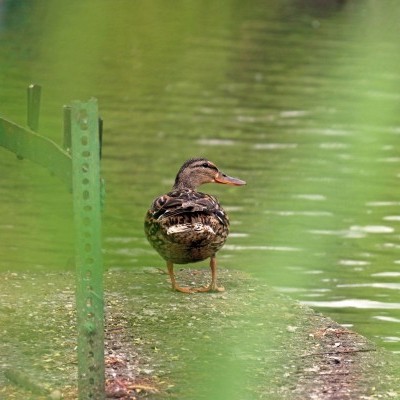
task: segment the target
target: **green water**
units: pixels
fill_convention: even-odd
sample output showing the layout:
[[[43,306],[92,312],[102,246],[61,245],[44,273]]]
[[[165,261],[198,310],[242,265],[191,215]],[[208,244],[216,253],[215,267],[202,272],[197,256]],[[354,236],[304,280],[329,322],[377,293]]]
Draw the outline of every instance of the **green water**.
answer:
[[[75,99],[98,98],[105,125],[102,169],[107,188],[107,203],[104,215],[104,249],[107,268],[133,268],[165,265],[144,239],[142,223],[145,212],[153,197],[169,190],[181,162],[193,156],[206,156],[228,174],[248,181],[247,187],[231,188],[210,185],[201,189],[217,195],[232,219],[232,233],[218,260],[221,266],[251,272],[294,297],[307,302],[394,351],[400,351],[399,194],[397,188],[400,175],[400,117],[399,28],[400,6],[396,1],[325,2],[321,1],[175,1],[173,7],[166,1],[1,1],[0,16],[0,114],[23,124],[25,120],[25,86],[34,81],[44,86],[40,132],[61,143],[61,106]],[[73,253],[70,196],[58,181],[27,161],[19,161],[5,151],[1,151],[0,206],[0,270],[71,269]]]

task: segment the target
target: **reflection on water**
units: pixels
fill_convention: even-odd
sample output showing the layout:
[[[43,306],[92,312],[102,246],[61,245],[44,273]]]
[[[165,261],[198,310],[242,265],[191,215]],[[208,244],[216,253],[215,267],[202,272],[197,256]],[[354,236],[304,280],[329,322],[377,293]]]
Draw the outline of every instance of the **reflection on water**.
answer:
[[[206,156],[231,173],[249,181],[245,191],[206,185],[203,190],[217,195],[232,219],[232,235],[220,255],[220,264],[229,268],[242,269],[256,274],[295,297],[324,310],[338,320],[399,351],[400,319],[398,210],[400,199],[398,191],[400,126],[398,107],[400,83],[398,38],[400,5],[392,1],[390,10],[378,2],[354,2],[331,2],[271,1],[240,2],[230,0],[212,3],[194,2],[171,9],[165,2],[128,3],[115,9],[111,2],[100,2],[94,11],[87,0],[79,3],[19,2],[24,6],[1,10],[0,53],[1,113],[19,122],[24,121],[24,87],[33,80],[44,85],[42,131],[55,140],[61,142],[61,105],[75,98],[98,97],[105,122],[103,173],[107,183],[107,206],[105,211],[104,248],[107,267],[164,266],[143,237],[143,216],[152,198],[168,190],[182,161],[193,156]],[[70,222],[69,197],[47,174],[3,152],[0,161],[3,172],[1,180],[0,268],[67,268],[72,251],[71,235],[63,229]]]
[[[400,309],[400,303],[388,303],[376,301],[361,299],[344,299],[346,300],[330,301],[303,301],[303,303],[314,307],[342,308],[346,308],[369,309],[371,310],[376,309],[392,309],[396,310]],[[391,322],[394,318],[390,318]]]

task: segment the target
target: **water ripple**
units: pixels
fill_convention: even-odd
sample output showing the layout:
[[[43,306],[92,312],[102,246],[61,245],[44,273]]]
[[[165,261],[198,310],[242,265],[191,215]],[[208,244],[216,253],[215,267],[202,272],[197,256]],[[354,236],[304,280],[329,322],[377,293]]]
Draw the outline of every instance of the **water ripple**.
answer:
[[[259,150],[271,150],[290,149],[297,148],[299,144],[293,143],[257,143],[253,145],[253,148]]]
[[[389,215],[391,216],[387,216],[383,218],[383,220],[388,221],[400,221],[400,215]]]
[[[387,289],[394,290],[400,290],[400,283],[364,283],[362,284],[338,284],[337,287],[344,288],[361,288],[365,287],[370,288]]]
[[[367,261],[361,260],[347,259],[343,259],[339,261],[339,264],[345,266],[363,266],[371,264]]]
[[[381,321],[389,322],[400,323],[400,319],[398,318],[391,317],[387,316],[373,316],[374,319],[377,319]]]
[[[301,301],[301,303],[312,307],[329,308],[336,308],[341,309],[346,308],[369,309],[393,309],[400,310],[400,303],[389,303],[383,302],[364,299],[343,299],[345,300],[322,301]]]
[[[274,211],[268,210],[263,212],[267,214],[272,214],[282,216],[297,216],[316,217],[329,217],[333,216],[333,212],[323,211],[287,211],[283,210],[279,211]]]
[[[400,277],[400,272],[378,272],[380,273],[375,273],[370,276],[377,277]]]
[[[295,198],[312,201],[322,201],[326,200],[326,196],[319,194],[300,194],[292,196]]]
[[[274,251],[285,251],[283,252],[290,251],[302,251],[300,250],[302,249],[293,247],[285,246],[253,246],[233,245],[226,245],[225,244],[224,249],[229,250],[235,250],[233,251],[240,250],[253,250]]]
[[[314,229],[307,231],[310,233],[318,235],[326,235],[341,236],[345,238],[354,239],[363,238],[367,236],[367,234],[386,234],[394,232],[394,228],[387,226],[374,225],[360,226],[354,225],[347,229],[341,230]]]
[[[372,225],[369,225],[365,226],[351,226],[350,229],[352,231],[370,233],[390,233],[394,232],[394,228],[388,226]]]
[[[237,143],[233,140],[227,139],[221,139],[211,138],[207,139],[205,138],[203,139],[199,139],[197,142],[198,144],[208,146],[231,146]]]

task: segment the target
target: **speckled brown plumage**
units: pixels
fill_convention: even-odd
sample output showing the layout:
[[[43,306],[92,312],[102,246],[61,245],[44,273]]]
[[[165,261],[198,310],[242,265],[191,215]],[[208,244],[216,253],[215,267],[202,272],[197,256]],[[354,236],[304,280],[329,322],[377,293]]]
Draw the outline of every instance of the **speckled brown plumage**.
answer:
[[[211,182],[235,185],[245,185],[244,181],[225,175],[211,162],[203,158],[197,158],[186,161],[178,172],[172,191],[155,199],[146,215],[144,227],[148,241],[166,261],[172,284],[172,289],[184,292],[216,290],[224,290],[216,286],[216,263],[215,256],[217,252],[224,244],[229,233],[229,218],[215,197],[195,190],[198,185]],[[212,275],[211,285],[207,288],[191,289],[178,287],[173,272],[173,263],[184,264],[204,260],[210,257],[210,264]]]
[[[229,220],[226,214],[215,198],[207,194],[186,189],[173,191],[156,199],[147,214],[145,222],[145,230],[148,240],[163,258],[174,263],[183,264],[203,260],[215,254],[224,244],[229,232]]]

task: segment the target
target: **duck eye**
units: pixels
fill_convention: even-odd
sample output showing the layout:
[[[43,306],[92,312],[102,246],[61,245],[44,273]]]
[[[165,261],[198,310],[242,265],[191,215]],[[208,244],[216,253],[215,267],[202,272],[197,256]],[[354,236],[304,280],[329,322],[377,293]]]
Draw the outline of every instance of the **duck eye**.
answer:
[[[202,167],[207,168],[209,168],[209,164],[208,163],[204,163],[203,162]]]

